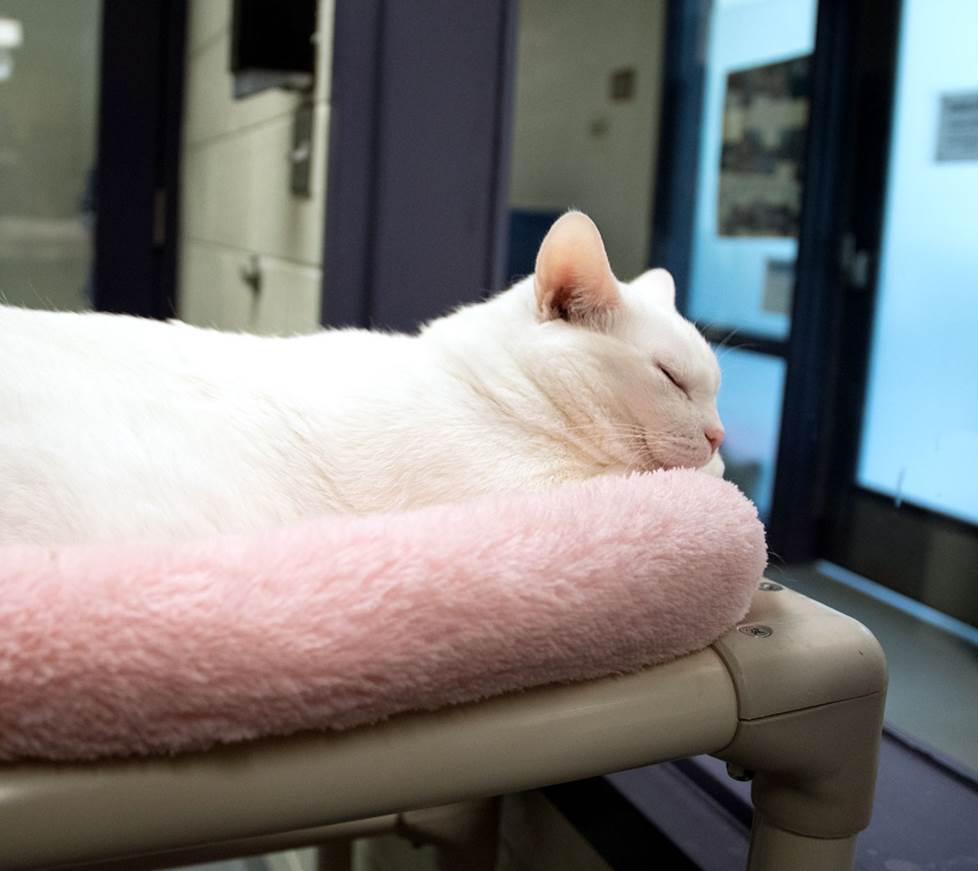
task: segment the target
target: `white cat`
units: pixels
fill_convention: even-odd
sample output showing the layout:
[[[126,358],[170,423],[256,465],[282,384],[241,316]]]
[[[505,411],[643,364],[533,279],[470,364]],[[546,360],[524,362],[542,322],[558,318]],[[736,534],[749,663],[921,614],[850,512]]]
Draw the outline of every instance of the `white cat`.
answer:
[[[265,527],[324,512],[364,512],[408,507],[604,474],[682,466],[723,473],[717,449],[724,435],[715,402],[720,376],[715,356],[695,328],[675,311],[672,277],[656,269],[625,285],[613,277],[598,230],[586,216],[571,211],[556,222],[540,248],[534,275],[487,301],[463,307],[410,335],[339,329],[291,338],[255,337],[114,315],[59,313],[0,307],[0,542],[65,543],[197,535]]]

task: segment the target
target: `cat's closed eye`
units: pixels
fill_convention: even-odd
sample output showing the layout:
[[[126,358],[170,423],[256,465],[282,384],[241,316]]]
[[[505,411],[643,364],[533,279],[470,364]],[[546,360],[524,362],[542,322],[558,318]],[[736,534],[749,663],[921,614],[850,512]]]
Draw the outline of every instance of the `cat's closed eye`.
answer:
[[[686,388],[671,371],[660,363],[656,363],[657,367],[668,380],[680,391],[689,399],[689,394]]]

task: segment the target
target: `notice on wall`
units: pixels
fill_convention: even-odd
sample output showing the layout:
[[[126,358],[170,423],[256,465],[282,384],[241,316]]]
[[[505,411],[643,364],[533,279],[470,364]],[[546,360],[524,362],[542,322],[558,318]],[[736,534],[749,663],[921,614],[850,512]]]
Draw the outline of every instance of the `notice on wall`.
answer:
[[[978,160],[978,91],[965,93],[943,94],[940,98],[937,155],[937,161],[971,161]]]
[[[800,212],[805,141],[809,114],[809,59],[807,55],[780,62],[733,72],[727,76],[718,193],[718,234],[722,236],[764,236],[797,237]]]

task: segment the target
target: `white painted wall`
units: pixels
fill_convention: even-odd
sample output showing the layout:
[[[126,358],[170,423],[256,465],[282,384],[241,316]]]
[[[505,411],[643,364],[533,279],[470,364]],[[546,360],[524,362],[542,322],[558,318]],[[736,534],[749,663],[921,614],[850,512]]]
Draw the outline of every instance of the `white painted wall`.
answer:
[[[595,219],[605,238],[611,263],[619,277],[627,281],[648,267],[661,97],[665,0],[521,0],[518,24],[517,70],[510,204],[514,208],[562,210],[569,207],[581,208]],[[635,96],[628,102],[611,101],[609,80],[613,71],[627,66],[636,68]]]
[[[178,317],[191,323],[225,329],[269,333],[307,332],[318,328],[329,108],[328,103],[333,10],[332,0],[320,0],[318,69],[314,95],[315,107],[314,157],[311,198],[296,197],[289,189],[293,115],[300,97],[277,89],[239,100],[232,99],[232,76],[228,73],[231,0],[189,0],[185,104],[182,156],[181,233],[179,252]],[[256,254],[263,278],[261,293],[255,295],[240,275]]]

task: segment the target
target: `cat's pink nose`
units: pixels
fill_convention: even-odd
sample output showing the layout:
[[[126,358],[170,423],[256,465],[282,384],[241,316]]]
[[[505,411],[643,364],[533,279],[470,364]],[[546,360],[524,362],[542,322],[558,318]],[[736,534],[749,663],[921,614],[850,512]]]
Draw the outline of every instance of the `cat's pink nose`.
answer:
[[[714,451],[718,449],[724,440],[725,435],[725,431],[721,424],[721,426],[711,426],[706,429],[704,433],[706,438]]]

